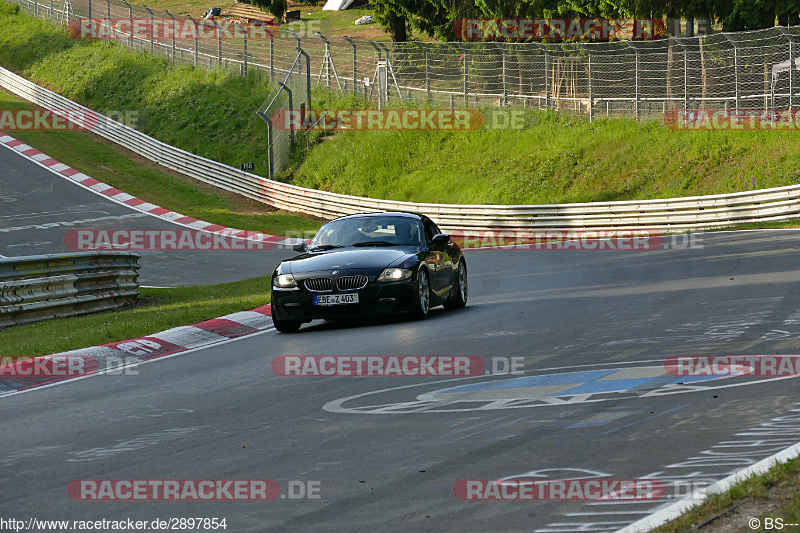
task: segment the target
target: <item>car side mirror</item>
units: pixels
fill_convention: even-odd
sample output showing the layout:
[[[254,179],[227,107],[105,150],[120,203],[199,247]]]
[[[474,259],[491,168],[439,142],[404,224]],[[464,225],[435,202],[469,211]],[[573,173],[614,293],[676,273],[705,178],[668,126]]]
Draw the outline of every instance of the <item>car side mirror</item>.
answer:
[[[306,242],[301,242],[293,246],[293,250],[300,253],[304,253],[308,250],[308,246]]]
[[[450,242],[450,236],[447,234],[436,234],[431,241],[431,246],[440,246],[445,245]]]

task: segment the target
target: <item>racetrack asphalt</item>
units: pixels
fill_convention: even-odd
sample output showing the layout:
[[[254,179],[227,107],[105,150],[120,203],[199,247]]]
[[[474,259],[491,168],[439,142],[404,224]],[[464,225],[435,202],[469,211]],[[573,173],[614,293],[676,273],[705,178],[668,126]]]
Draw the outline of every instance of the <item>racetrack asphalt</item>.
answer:
[[[800,441],[798,380],[734,376],[695,383],[658,376],[668,356],[677,355],[797,354],[800,312],[797,307],[799,233],[791,230],[696,234],[692,247],[653,250],[467,251],[471,295],[468,307],[454,311],[435,309],[427,320],[375,319],[355,323],[315,322],[295,334],[261,333],[140,366],[136,375],[99,376],[4,398],[0,403],[1,444],[6,452],[0,460],[0,515],[74,520],[127,518],[147,520],[192,516],[226,518],[229,531],[615,531],[680,497]],[[480,357],[489,371],[519,357],[524,373],[453,379],[440,377],[280,377],[269,366],[276,357],[293,355],[468,355]],[[254,502],[75,501],[66,494],[69,482],[82,479],[271,479],[278,482],[283,498]],[[655,501],[461,501],[452,492],[459,480],[496,478],[547,479],[595,478],[609,480],[656,479],[667,487],[663,498]],[[318,499],[288,497],[299,482],[320,492]],[[547,387],[569,382],[571,389]]]

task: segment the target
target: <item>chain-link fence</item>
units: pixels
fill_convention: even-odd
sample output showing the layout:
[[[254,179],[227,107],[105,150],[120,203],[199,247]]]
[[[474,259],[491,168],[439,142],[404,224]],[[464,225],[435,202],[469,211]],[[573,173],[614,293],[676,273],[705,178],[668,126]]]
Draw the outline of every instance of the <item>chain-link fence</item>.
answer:
[[[444,107],[517,105],[536,109],[565,110],[587,114],[591,118],[602,116],[621,116],[639,119],[659,119],[674,109],[716,109],[739,110],[792,109],[800,103],[798,93],[800,61],[800,27],[777,27],[751,32],[723,33],[645,41],[562,43],[518,43],[478,42],[424,43],[420,42],[386,43],[265,28],[256,38],[244,27],[243,37],[231,37],[214,28],[212,21],[196,21],[119,0],[14,0],[28,13],[64,23],[73,17],[126,20],[155,20],[176,19],[181,25],[189,21],[196,30],[194,39],[151,33],[149,37],[122,30],[114,38],[132,47],[205,68],[218,67],[244,74],[251,70],[262,71],[281,83],[259,112],[266,118],[289,105],[309,104],[310,85],[364,96],[381,103],[394,100],[425,102]],[[277,133],[273,127],[274,173],[285,166],[295,131]]]
[[[299,116],[303,116],[307,109],[311,109],[311,87],[310,58],[302,49],[298,38],[297,53],[294,62],[285,76],[281,76],[282,81],[277,81],[277,86],[267,98],[257,112],[267,123],[268,129],[269,176],[272,180],[276,172],[283,170],[287,165],[292,147],[298,130],[295,113]]]

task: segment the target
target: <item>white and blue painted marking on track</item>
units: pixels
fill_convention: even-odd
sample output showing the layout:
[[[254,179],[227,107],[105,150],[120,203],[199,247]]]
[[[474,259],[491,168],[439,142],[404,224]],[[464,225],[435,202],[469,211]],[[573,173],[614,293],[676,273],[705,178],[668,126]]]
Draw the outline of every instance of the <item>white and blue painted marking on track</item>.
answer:
[[[735,375],[731,373],[702,376],[693,376],[677,377],[666,373],[663,366],[594,370],[512,378],[504,380],[463,385],[445,389],[430,393],[425,397],[435,397],[441,400],[453,399],[473,401],[512,399],[541,399],[549,397],[567,397],[625,392],[640,389],[651,389],[709,381]]]
[[[332,412],[371,414],[392,414],[495,410],[551,406],[582,403],[592,403],[638,397],[647,397],[696,392],[765,382],[785,378],[751,379],[738,383],[733,378],[742,377],[739,372],[680,377],[668,374],[663,364],[656,366],[631,366],[518,376],[508,375],[501,378],[475,383],[454,385],[452,381],[416,384],[372,391],[328,402],[322,409]],[[385,393],[395,397],[402,389],[414,395],[404,401],[387,403],[380,401]],[[428,389],[416,395],[411,391],[418,388]]]

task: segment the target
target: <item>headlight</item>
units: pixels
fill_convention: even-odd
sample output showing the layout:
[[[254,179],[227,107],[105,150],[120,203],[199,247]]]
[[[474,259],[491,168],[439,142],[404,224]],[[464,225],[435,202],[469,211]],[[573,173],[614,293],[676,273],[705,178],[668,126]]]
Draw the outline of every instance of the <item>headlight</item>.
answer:
[[[292,274],[283,274],[276,276],[273,280],[273,286],[277,288],[283,288],[281,289],[292,288],[297,288],[297,283]]]
[[[407,269],[395,268],[387,268],[379,275],[376,281],[381,282],[389,282],[406,280],[412,276],[412,271]]]

